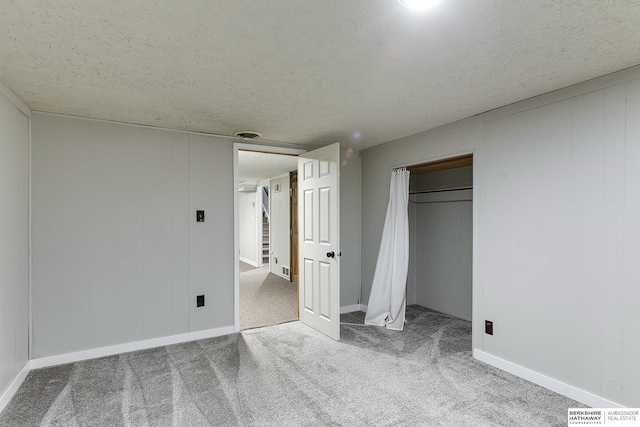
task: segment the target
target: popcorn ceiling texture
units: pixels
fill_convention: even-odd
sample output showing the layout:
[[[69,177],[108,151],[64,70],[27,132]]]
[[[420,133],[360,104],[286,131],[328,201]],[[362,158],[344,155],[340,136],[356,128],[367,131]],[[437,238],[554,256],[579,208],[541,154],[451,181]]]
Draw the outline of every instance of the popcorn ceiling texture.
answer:
[[[276,0],[272,1],[144,0],[134,2],[4,0],[0,20],[0,79],[34,110],[228,135],[240,129],[256,129],[267,140],[322,145],[338,141],[358,150],[615,71],[640,64],[640,6],[636,0],[614,1],[444,0],[439,7],[425,14],[415,14],[394,0],[336,1]]]
[[[298,160],[296,156],[291,156],[267,153],[246,151],[238,151],[238,176],[239,182],[246,180],[251,180],[258,181],[263,179],[276,177],[297,169],[297,164]]]

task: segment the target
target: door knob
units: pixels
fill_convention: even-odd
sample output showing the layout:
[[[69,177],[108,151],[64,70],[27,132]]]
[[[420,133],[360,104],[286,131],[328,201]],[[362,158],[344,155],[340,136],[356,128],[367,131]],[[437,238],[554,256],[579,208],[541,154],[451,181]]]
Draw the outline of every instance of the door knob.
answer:
[[[335,252],[333,251],[329,252],[327,252],[326,256],[330,258],[334,258],[335,256]]]

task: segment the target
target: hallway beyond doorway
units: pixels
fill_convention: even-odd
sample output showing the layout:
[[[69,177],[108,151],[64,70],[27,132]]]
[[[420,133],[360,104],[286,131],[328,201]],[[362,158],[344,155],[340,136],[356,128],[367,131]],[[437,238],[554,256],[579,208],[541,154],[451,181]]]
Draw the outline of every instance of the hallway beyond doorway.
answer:
[[[240,261],[239,271],[240,291],[240,329],[243,330],[273,325],[298,320],[297,284],[270,273],[266,268],[257,268]]]

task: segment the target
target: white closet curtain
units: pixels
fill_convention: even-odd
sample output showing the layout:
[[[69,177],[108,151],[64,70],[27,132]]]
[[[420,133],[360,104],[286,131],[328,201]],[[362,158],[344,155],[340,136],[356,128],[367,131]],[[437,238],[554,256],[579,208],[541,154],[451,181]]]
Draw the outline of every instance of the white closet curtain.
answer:
[[[406,284],[408,271],[409,249],[408,206],[410,172],[403,168],[392,171],[389,202],[375,271],[365,319],[365,325],[386,326],[387,329],[403,331],[405,318],[406,296]]]

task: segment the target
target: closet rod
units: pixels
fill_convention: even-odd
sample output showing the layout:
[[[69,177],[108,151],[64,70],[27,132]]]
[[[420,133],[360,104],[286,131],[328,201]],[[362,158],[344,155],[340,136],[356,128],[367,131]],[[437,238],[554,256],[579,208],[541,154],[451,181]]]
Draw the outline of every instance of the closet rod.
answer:
[[[436,193],[443,192],[458,191],[472,189],[474,188],[471,186],[465,186],[463,187],[459,187],[443,189],[426,190],[420,191],[410,191],[409,194],[421,194]]]

